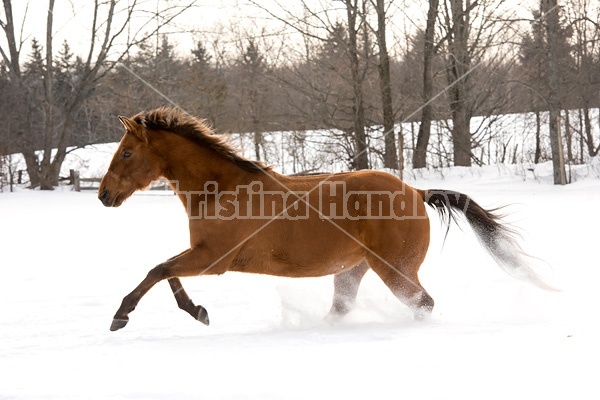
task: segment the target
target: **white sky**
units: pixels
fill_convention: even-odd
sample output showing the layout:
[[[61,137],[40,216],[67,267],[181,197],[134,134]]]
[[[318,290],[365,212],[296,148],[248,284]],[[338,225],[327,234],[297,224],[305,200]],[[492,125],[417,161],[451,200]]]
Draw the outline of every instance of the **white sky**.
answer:
[[[91,0],[56,0],[54,10],[53,40],[54,46],[57,51],[62,42],[66,39],[73,50],[78,54],[87,52],[91,36],[92,14]],[[31,41],[35,36],[43,45],[45,41],[46,23],[48,2],[44,0],[13,1],[13,9],[14,19],[18,35],[22,27],[21,41],[23,41],[24,54],[28,53]],[[209,30],[219,22],[223,15],[231,15],[230,10],[238,1],[201,0],[197,2],[198,6],[191,9],[177,19],[175,26],[171,26],[168,30],[188,29],[192,26],[199,30]],[[156,10],[156,1],[152,0],[139,1],[140,9],[147,9],[148,13],[139,14],[137,20],[140,25],[142,19],[146,20],[151,19],[149,13]],[[184,35],[189,37],[188,41],[192,44],[191,34],[180,35],[179,41]],[[5,20],[3,8],[0,12],[0,19]],[[185,1],[170,1],[175,4],[183,4]],[[0,35],[2,45],[4,45],[4,35]],[[129,1],[120,1],[126,5]],[[152,28],[157,25],[151,24]]]
[[[212,35],[218,35],[221,41],[227,41],[226,34],[235,30],[255,32],[259,30],[258,25],[264,25],[274,29],[281,27],[282,23],[265,19],[265,14],[250,4],[248,0],[197,0],[195,6],[176,19],[176,23],[162,31],[171,34],[170,39],[178,44],[177,51],[188,56],[194,45],[194,40],[201,38],[206,42]],[[86,53],[91,37],[92,0],[56,0],[54,15],[54,47],[57,52],[66,38],[75,54],[82,55]],[[22,28],[23,53],[21,61],[26,60],[30,48],[31,38],[36,37],[44,46],[47,9],[47,0],[14,0],[13,11],[17,32]],[[423,22],[428,2],[415,0],[394,0],[392,10],[392,17],[389,23],[390,31],[401,32]],[[300,6],[295,0],[258,0],[279,15],[283,14],[277,4],[284,4],[287,9],[292,5]],[[527,10],[536,4],[537,0],[506,0],[505,3],[514,3],[520,14],[526,17],[530,15]],[[139,0],[140,7],[152,11],[156,10],[156,0]],[[405,40],[402,34],[390,33],[391,37],[390,44]],[[324,0],[308,0],[318,9],[331,2]],[[162,0],[162,3],[182,5],[186,1]],[[152,17],[147,13],[137,18],[138,24]],[[0,45],[6,47],[3,33],[0,37]],[[5,20],[3,8],[0,12],[0,19]],[[125,5],[132,0],[121,0]]]

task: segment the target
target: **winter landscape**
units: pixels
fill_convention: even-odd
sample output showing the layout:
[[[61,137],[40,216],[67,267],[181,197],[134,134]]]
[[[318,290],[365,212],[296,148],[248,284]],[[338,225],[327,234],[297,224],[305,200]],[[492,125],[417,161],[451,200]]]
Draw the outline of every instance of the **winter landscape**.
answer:
[[[599,291],[600,165],[600,2],[592,0],[420,0],[219,1],[123,0],[3,1],[0,10],[0,378],[0,400],[370,399],[467,400],[600,399],[598,380],[600,353]],[[360,285],[356,307],[341,321],[326,319],[332,301],[334,277],[296,279],[236,273],[181,279],[192,300],[209,311],[210,327],[197,322],[178,308],[168,282],[160,282],[143,297],[126,327],[113,333],[108,329],[122,300],[155,266],[189,248],[188,217],[174,192],[164,189],[137,192],[119,208],[106,208],[98,199],[97,188],[124,131],[119,121],[128,128],[131,147],[118,152],[135,179],[109,175],[119,184],[192,171],[191,162],[206,162],[213,173],[197,173],[185,183],[223,178],[233,169],[215,167],[228,159],[260,175],[208,132],[222,133],[247,159],[261,160],[283,175],[376,169],[397,174],[417,189],[449,189],[467,194],[487,210],[500,207],[506,222],[519,233],[532,270],[554,290],[544,290],[509,275],[486,253],[465,220],[449,227],[430,209],[431,243],[418,277],[436,303],[431,316],[418,321],[371,270]],[[183,136],[218,150],[199,157],[184,139],[151,141],[145,128],[176,129],[135,114],[167,105],[207,122],[178,125]],[[310,224],[301,233],[314,240],[300,253],[323,256],[331,247]],[[404,228],[404,247],[393,248],[395,261],[419,250],[410,241],[425,230]],[[493,224],[479,229],[504,257],[508,252]],[[294,235],[274,235],[292,246],[301,235],[293,224]],[[277,257],[272,247],[256,251],[253,257]],[[341,251],[328,259],[336,267],[345,262]],[[110,207],[121,194],[110,198],[108,189],[100,197]],[[165,156],[146,155],[162,142]],[[362,255],[331,239],[344,254]],[[382,228],[370,230],[383,237],[397,236]],[[470,213],[471,218],[487,220],[485,214]]]
[[[212,324],[207,328],[178,309],[167,283],[160,283],[142,300],[129,325],[119,332],[108,332],[111,319],[121,300],[153,266],[187,247],[187,217],[176,197],[166,192],[139,192],[118,209],[103,208],[93,191],[72,192],[68,185],[51,192],[23,190],[0,194],[0,208],[3,278],[0,282],[0,398],[13,399],[266,399],[380,399],[413,398],[426,399],[528,399],[597,398],[600,393],[596,382],[600,327],[596,317],[599,279],[597,245],[600,217],[595,209],[600,199],[599,166],[595,160],[572,171],[577,181],[564,187],[552,185],[550,163],[539,165],[532,171],[516,165],[442,169],[408,174],[406,181],[418,188],[449,188],[467,193],[488,208],[507,204],[508,219],[522,232],[524,249],[548,263],[538,263],[538,272],[562,290],[550,293],[506,275],[481,248],[468,226],[452,226],[444,244],[445,225],[431,212],[432,243],[419,277],[437,303],[431,319],[415,322],[410,311],[396,299],[371,271],[363,281],[355,309],[341,322],[331,325],[322,320],[331,306],[332,278],[291,279],[230,273],[221,276],[189,278],[183,282],[193,299],[208,309]],[[108,164],[110,153],[86,153],[89,158]]]

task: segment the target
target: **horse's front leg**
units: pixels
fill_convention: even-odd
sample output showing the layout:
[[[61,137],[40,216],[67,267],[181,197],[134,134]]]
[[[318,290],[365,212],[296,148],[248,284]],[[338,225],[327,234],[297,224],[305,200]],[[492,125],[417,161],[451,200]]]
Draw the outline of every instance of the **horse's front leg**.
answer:
[[[114,316],[110,329],[112,331],[118,330],[126,326],[129,320],[128,314],[134,311],[141,298],[158,282],[168,277],[168,270],[163,263],[152,269],[141,283],[130,293],[124,297],[120,307]]]
[[[110,330],[115,331],[126,326],[129,320],[129,314],[134,310],[141,299],[154,285],[164,279],[168,279],[179,307],[189,313],[196,319],[208,325],[209,320],[206,310],[201,306],[195,306],[183,288],[178,277],[193,276],[204,274],[219,274],[225,272],[233,256],[225,257],[211,256],[206,249],[195,248],[184,252],[152,269],[141,283],[129,294],[123,300],[113,319]]]

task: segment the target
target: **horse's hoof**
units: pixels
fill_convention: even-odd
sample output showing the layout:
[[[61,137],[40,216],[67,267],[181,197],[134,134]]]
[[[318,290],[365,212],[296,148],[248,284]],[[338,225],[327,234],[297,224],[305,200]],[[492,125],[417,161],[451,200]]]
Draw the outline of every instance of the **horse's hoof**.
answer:
[[[196,319],[199,321],[204,324],[208,326],[210,322],[209,323],[209,319],[207,311],[204,307],[200,306],[195,306]]]
[[[337,324],[338,323],[343,319],[344,315],[341,315],[335,312],[330,312],[323,318],[323,322],[328,325],[332,326]]]
[[[419,322],[423,321],[427,321],[431,316],[431,309],[425,309],[421,308],[416,310],[415,309],[413,316],[415,321],[419,321]]]
[[[127,325],[128,321],[128,319],[115,319],[117,318],[113,319],[112,323],[110,327],[110,331],[115,331],[121,329]]]

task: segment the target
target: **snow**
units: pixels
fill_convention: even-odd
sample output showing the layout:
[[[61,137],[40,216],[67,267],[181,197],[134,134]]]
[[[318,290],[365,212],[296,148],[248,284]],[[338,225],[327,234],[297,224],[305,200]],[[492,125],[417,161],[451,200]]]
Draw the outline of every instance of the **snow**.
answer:
[[[414,321],[409,310],[395,299],[373,273],[368,273],[361,287],[356,308],[341,322],[331,325],[322,320],[331,306],[332,278],[291,279],[231,273],[220,276],[182,279],[184,286],[196,303],[207,307],[212,325],[205,327],[177,308],[168,284],[160,282],[142,300],[125,329],[109,333],[111,319],[122,298],[136,286],[150,268],[187,247],[187,218],[175,195],[138,193],[118,209],[105,209],[92,192],[74,193],[66,186],[52,193],[26,190],[0,194],[0,232],[2,277],[0,281],[0,399],[399,399],[530,399],[599,398],[597,371],[600,325],[597,321],[599,269],[597,254],[600,192],[597,161],[577,169],[576,182],[563,188],[551,184],[548,164],[529,171],[527,166],[500,166],[407,172],[407,181],[418,188],[445,188],[466,192],[485,208],[507,204],[508,219],[521,231],[525,250],[545,260],[538,272],[562,288],[562,292],[547,292],[511,277],[495,265],[466,226],[452,226],[444,243],[445,228],[432,211],[432,243],[419,277],[436,302],[432,317],[424,321]]]

